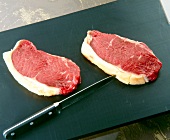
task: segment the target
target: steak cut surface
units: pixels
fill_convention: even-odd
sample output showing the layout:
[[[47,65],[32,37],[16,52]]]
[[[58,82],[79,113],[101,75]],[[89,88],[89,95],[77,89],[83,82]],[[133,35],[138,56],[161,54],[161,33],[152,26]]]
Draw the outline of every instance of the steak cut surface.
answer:
[[[156,80],[158,76],[158,74],[162,66],[162,65],[161,61],[157,58],[153,52],[145,43],[136,41],[114,34],[110,34],[104,33],[94,30],[92,31],[88,31],[85,39],[82,45],[81,51],[84,56],[108,74],[116,76],[117,79],[126,84],[136,85],[143,84],[147,82]]]
[[[33,43],[27,40],[21,40],[16,43],[16,44],[13,50],[3,53],[3,57],[8,68],[11,73],[18,82],[30,91],[39,95],[49,96],[62,94],[64,95],[68,94],[74,90],[81,81],[80,73],[80,69],[74,62],[67,58],[50,54],[40,50],[37,50]]]

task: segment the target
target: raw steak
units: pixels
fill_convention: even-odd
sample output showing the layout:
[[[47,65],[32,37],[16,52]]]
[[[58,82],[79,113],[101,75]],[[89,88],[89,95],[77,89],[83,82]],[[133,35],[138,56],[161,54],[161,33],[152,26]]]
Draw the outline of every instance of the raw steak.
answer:
[[[92,30],[94,31],[89,31],[87,32],[87,36],[84,40],[81,50],[82,54],[93,63],[103,70],[105,72],[108,74],[116,76],[117,79],[122,82],[126,84],[136,85],[141,84],[143,84],[147,82],[156,80],[159,72],[162,66],[162,64],[159,59],[155,56],[151,49],[145,44],[142,42],[131,40],[127,38],[121,37],[115,34],[109,34],[98,32],[100,31]]]
[[[15,79],[23,86],[32,92],[37,94],[40,95],[49,96],[62,94],[65,95],[73,91],[77,86],[80,82],[80,70],[78,66],[72,61],[64,57],[53,55],[50,54],[40,50],[37,50],[33,43],[27,40],[21,40],[16,43],[16,44],[13,50],[3,53],[3,57],[6,64],[9,70]]]

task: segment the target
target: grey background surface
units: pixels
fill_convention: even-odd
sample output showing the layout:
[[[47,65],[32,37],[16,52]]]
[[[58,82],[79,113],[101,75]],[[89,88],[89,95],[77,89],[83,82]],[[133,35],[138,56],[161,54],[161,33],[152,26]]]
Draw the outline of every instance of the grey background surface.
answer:
[[[42,0],[44,1],[39,0],[33,1],[35,0],[7,0],[5,1],[1,0],[0,3],[0,31],[3,31],[22,26],[34,23],[53,18],[57,17],[71,13],[89,8],[108,3],[109,2],[116,1],[114,0]]]

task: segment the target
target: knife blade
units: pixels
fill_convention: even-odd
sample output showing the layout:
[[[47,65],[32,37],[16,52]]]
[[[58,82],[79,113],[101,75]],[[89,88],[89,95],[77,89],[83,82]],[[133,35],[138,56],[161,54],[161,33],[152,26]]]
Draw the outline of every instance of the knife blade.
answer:
[[[41,122],[47,118],[52,117],[55,113],[60,114],[62,110],[72,105],[86,97],[91,93],[102,87],[111,81],[113,76],[109,76],[105,78],[96,82],[93,84],[85,88],[58,102],[56,102],[49,106],[43,109],[29,117],[18,123],[14,125],[3,131],[3,134],[4,138],[8,139],[10,138],[14,138],[17,136],[18,136],[27,130],[32,128],[36,126]]]

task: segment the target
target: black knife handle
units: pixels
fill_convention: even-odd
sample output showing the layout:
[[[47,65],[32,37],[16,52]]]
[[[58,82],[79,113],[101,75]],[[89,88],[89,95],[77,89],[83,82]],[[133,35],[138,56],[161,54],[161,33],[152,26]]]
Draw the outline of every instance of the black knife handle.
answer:
[[[30,129],[38,125],[41,122],[46,120],[44,119],[51,117],[49,116],[53,116],[53,115],[56,111],[56,107],[54,104],[47,107],[48,108],[43,109],[40,111],[31,116],[20,122],[9,128],[5,130],[4,130],[3,134],[4,138],[9,139],[13,138],[19,135],[25,131]]]

